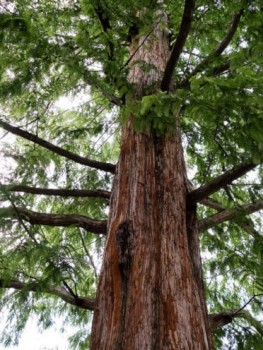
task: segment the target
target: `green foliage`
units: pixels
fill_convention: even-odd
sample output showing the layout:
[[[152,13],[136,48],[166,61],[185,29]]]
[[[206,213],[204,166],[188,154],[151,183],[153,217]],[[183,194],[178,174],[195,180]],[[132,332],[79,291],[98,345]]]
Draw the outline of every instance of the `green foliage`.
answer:
[[[157,135],[167,134],[168,136],[174,133],[176,125],[176,115],[178,115],[178,111],[176,111],[174,98],[164,93],[160,93],[156,95],[145,96],[142,98],[139,112],[137,115],[135,126],[141,131],[147,131],[149,132],[152,128],[156,131]]]
[[[122,109],[122,117],[125,124],[132,114],[134,117],[134,128],[137,132],[150,133],[153,129],[158,136],[162,135],[171,136],[175,130],[179,113],[179,109],[183,99],[179,96],[160,92],[158,94],[146,95],[142,97],[141,101],[126,105]]]
[[[170,136],[180,124],[187,163],[193,183],[199,186],[236,165],[250,159],[261,165],[263,152],[263,70],[263,13],[261,0],[211,1],[197,1],[191,31],[174,73],[175,89],[171,92],[147,91],[137,99],[137,86],[131,86],[127,78],[129,71],[129,48],[132,35],[137,38],[150,34],[161,15],[155,10],[167,11],[169,24],[160,23],[171,35],[171,43],[176,41],[185,2],[165,0],[161,3],[148,0],[122,1],[104,0],[59,1],[47,0],[15,0],[0,2],[0,88],[1,118],[65,149],[88,158],[110,162],[118,161],[120,129],[132,116],[135,131]],[[5,345],[16,343],[30,315],[37,314],[41,328],[50,327],[57,316],[62,316],[67,324],[78,327],[78,332],[69,339],[71,348],[86,349],[89,341],[87,337],[91,316],[89,312],[76,308],[45,292],[52,286],[65,283],[79,296],[94,297],[97,275],[90,257],[99,264],[105,239],[72,227],[66,228],[32,226],[10,212],[10,207],[23,206],[39,212],[72,214],[76,213],[99,219],[107,217],[108,204],[105,199],[52,197],[13,193],[0,185],[0,279],[7,285],[14,280],[22,280],[26,285],[22,291],[1,289],[1,308],[8,307],[9,325],[2,334],[2,340]],[[252,296],[263,294],[262,247],[262,220],[258,214],[244,220],[242,213],[235,222],[223,224],[203,234],[201,240],[209,311],[214,312],[242,307]],[[7,159],[0,184],[17,184],[38,187],[111,190],[112,175],[85,168],[25,140],[2,138],[1,157]],[[215,349],[261,349],[262,339],[256,331],[255,322],[247,317],[225,327],[215,334]],[[251,177],[244,177],[213,195],[213,199],[218,201],[227,209],[237,208],[262,197],[262,169],[258,169]],[[238,12],[244,9],[239,27],[229,46],[219,57],[213,54],[224,37],[234,14]],[[247,307],[255,318],[259,318],[262,302],[258,296]],[[201,218],[214,214],[214,209],[200,206],[198,213]],[[39,288],[33,294],[29,289],[37,282]],[[143,63],[144,72],[148,71],[153,67]],[[61,107],[62,101],[69,101],[70,105]],[[104,12],[101,20],[98,15],[100,8]],[[220,70],[226,64],[227,70]]]

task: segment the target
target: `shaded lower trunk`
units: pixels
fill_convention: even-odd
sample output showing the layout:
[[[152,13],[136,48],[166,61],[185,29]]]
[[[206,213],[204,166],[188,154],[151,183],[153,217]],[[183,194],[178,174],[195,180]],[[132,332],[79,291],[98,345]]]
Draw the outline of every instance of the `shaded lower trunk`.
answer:
[[[202,284],[200,256],[195,212],[195,208],[187,209],[186,202],[187,190],[185,169],[179,131],[169,138],[133,132],[131,125],[124,130],[119,161],[113,187],[108,233],[103,265],[98,288],[97,305],[94,314],[92,337],[92,349],[130,350],[145,349],[161,350],[168,349],[211,349],[208,323]]]

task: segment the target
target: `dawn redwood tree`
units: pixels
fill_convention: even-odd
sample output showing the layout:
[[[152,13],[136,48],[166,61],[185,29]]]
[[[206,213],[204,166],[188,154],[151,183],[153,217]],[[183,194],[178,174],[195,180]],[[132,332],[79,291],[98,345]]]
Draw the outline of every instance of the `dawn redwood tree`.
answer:
[[[263,15],[261,1],[159,1],[143,0],[114,2],[110,0],[54,1],[49,0],[21,1],[2,1],[0,6],[1,64],[1,80],[0,84],[1,114],[0,124],[5,141],[7,133],[19,136],[2,145],[2,160],[6,159],[1,180],[0,281],[2,304],[15,322],[3,332],[2,341],[7,345],[16,342],[29,316],[36,313],[44,327],[49,327],[58,313],[80,330],[71,339],[72,347],[78,349],[261,349],[263,329],[259,316],[263,292],[262,249],[262,230],[259,212],[262,208],[263,95],[262,52]],[[92,328],[90,321],[93,312]]]

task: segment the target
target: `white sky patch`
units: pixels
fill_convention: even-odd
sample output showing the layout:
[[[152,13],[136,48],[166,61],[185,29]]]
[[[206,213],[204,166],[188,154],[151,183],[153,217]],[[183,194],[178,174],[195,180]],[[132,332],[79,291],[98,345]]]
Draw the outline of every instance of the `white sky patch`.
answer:
[[[6,348],[0,344],[0,350],[54,350],[64,350],[68,349],[68,343],[67,338],[75,333],[71,328],[65,329],[65,333],[60,333],[60,329],[63,325],[63,320],[59,318],[56,322],[51,328],[44,331],[40,332],[37,326],[37,317],[31,316],[28,322],[22,335],[19,343],[17,346],[13,346]],[[0,329],[3,329],[4,325],[4,322],[0,322]]]
[[[91,97],[89,91],[81,91],[77,96],[67,95],[69,96],[66,95],[59,97],[57,101],[54,103],[54,107],[58,109],[63,110],[73,109],[79,107],[80,105],[89,101]]]
[[[78,329],[71,326],[64,326],[62,318],[58,318],[51,328],[41,332],[37,324],[38,320],[37,316],[31,314],[22,334],[18,345],[6,348],[0,342],[0,350],[63,350],[69,349],[68,338],[76,333]],[[16,161],[10,157],[4,156],[3,151],[5,149],[9,149],[3,145],[10,145],[10,150],[15,143],[17,137],[9,133],[4,130],[0,129],[0,182],[6,184],[8,183],[17,165]],[[63,111],[73,109],[90,100],[90,96],[88,92],[82,92],[77,97],[67,96],[63,96],[59,98],[55,104],[55,108]],[[7,314],[2,309],[0,321],[0,332],[5,329]],[[48,169],[51,177],[53,175],[55,166],[52,162]],[[63,327],[63,332],[60,331]],[[87,336],[89,331],[87,329]]]
[[[77,103],[74,103],[65,96],[63,96],[59,98],[55,104],[55,108],[56,107],[60,109],[70,109],[76,107],[78,107],[79,103],[79,99],[78,101],[74,101]]]
[[[5,179],[10,177],[17,165],[16,161],[11,157],[5,157],[2,149],[1,144],[14,144],[16,137],[13,135],[4,131],[5,130],[0,129],[0,183],[2,183],[6,182]]]

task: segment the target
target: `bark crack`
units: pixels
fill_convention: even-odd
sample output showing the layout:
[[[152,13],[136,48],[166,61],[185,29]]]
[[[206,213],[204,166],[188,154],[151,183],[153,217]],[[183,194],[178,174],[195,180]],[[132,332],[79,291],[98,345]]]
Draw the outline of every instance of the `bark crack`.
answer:
[[[128,289],[128,285],[131,271],[134,252],[134,233],[131,221],[123,221],[118,227],[116,233],[116,240],[118,252],[118,260],[122,286],[121,291],[121,318],[124,322],[121,322],[119,334],[117,344],[117,349],[122,349],[124,344],[122,343],[125,341],[124,337],[126,324],[125,322],[127,309]]]
[[[127,286],[129,279],[131,269],[133,253],[134,249],[134,238],[132,226],[131,221],[123,221],[119,226],[116,232],[116,239],[118,250],[119,265],[123,286]]]

